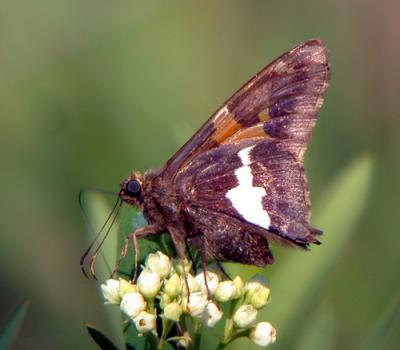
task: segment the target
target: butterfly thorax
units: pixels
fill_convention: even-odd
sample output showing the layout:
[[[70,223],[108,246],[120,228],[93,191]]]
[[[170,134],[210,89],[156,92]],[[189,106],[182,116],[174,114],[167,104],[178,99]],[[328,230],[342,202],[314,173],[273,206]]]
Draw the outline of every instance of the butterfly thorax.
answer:
[[[163,169],[148,170],[143,175],[135,171],[124,179],[120,186],[121,188],[119,195],[122,200],[126,203],[141,210],[149,224],[155,224],[164,230],[168,230],[168,225],[181,226],[184,213],[184,200],[178,194],[174,186],[163,178]]]

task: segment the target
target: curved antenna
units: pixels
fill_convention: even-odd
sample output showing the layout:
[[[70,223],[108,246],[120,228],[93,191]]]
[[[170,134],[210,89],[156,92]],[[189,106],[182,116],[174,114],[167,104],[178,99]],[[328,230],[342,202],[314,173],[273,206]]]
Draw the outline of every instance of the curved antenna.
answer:
[[[114,207],[112,212],[116,211],[115,212],[115,214],[104,236],[96,248],[90,259],[90,272],[92,277],[96,280],[97,280],[94,270],[95,263],[101,247],[108,236],[111,230],[111,229],[117,218],[121,207],[123,202],[123,201],[119,199]]]
[[[98,233],[96,233],[93,240],[85,251],[82,255],[80,259],[80,268],[85,277],[89,278],[89,276],[86,272],[84,265],[86,259],[92,248],[100,236],[102,232],[106,226],[113,215],[114,212],[118,205],[118,203],[122,202],[119,197],[118,197],[111,211],[106,220],[100,229]],[[89,225],[91,231],[96,232],[91,224],[88,216],[84,209],[83,204],[83,195],[89,191],[101,193],[106,195],[119,196],[119,194],[114,192],[93,188],[83,188],[79,191],[78,200],[79,205],[83,216],[84,216],[85,220]],[[113,222],[116,220],[114,218]]]

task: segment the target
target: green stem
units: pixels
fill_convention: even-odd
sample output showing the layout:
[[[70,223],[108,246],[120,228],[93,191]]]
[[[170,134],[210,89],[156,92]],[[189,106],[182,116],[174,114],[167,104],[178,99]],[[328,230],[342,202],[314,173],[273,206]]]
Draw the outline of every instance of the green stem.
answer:
[[[224,342],[219,342],[219,343],[215,350],[221,350],[225,348],[227,344],[222,343]]]
[[[148,308],[151,314],[152,313],[154,312],[154,298],[150,298],[152,299],[146,299],[148,306]]]
[[[192,349],[195,350],[199,350],[200,348],[201,337],[202,329],[202,324],[198,321],[194,319],[193,321],[194,331],[192,342]]]
[[[229,343],[232,338],[234,329],[233,324],[233,319],[231,316],[227,318],[225,325],[224,333],[223,337],[223,341],[222,341],[225,345]]]
[[[227,315],[227,319],[226,319],[224,332],[223,339],[222,343],[227,344],[230,342],[233,335],[234,330],[233,321],[233,317],[236,306],[238,301],[233,299],[230,303],[229,310]]]
[[[164,347],[167,341],[167,337],[172,327],[173,323],[170,321],[164,318],[162,321],[162,333],[160,338],[158,344],[157,350],[162,350]]]

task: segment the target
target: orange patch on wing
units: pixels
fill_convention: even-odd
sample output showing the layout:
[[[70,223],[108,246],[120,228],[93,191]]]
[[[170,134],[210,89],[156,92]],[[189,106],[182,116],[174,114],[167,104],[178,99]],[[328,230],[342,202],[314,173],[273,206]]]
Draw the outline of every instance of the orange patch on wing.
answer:
[[[235,142],[246,139],[263,137],[264,138],[268,137],[263,129],[264,123],[260,123],[245,129],[243,129],[237,132],[223,142],[225,144],[227,144]]]
[[[266,109],[262,111],[258,114],[258,116],[261,122],[264,122],[272,118],[270,116],[268,113],[269,112],[268,109]]]
[[[228,114],[227,116],[220,120],[216,121],[215,126],[214,124],[215,130],[215,131],[212,137],[213,140],[220,144],[225,142],[226,138],[227,139],[239,131],[241,128],[240,124],[236,122],[232,114]]]

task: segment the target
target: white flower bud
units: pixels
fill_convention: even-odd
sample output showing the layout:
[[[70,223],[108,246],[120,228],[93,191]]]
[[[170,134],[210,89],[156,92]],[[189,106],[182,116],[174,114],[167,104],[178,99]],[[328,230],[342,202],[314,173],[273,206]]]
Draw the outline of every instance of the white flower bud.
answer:
[[[270,290],[267,288],[263,288],[253,294],[251,298],[250,302],[256,309],[260,309],[263,307],[267,304],[269,300]]]
[[[140,333],[144,333],[155,330],[156,328],[156,318],[153,314],[143,311],[139,313],[139,315],[134,318],[134,322],[137,330]]]
[[[166,281],[164,285],[164,289],[165,293],[169,295],[169,297],[173,299],[176,298],[181,291],[182,287],[181,279],[178,274],[175,273]]]
[[[201,317],[203,312],[205,309],[208,303],[206,294],[202,292],[197,292],[193,293],[190,293],[188,298],[187,296],[183,297],[183,305],[182,307],[185,313],[189,314],[194,317]]]
[[[217,274],[213,272],[207,271],[204,273],[203,271],[198,274],[197,274],[195,278],[200,287],[201,290],[206,292],[207,294],[208,292],[212,295],[214,295],[218,286],[219,280],[219,278]],[[207,281],[208,289],[209,289],[207,292],[206,280]]]
[[[121,301],[120,308],[127,316],[131,318],[135,318],[140,312],[145,310],[146,306],[146,303],[141,293],[136,292],[132,292],[130,293],[125,293]]]
[[[252,304],[255,308],[260,309],[268,303],[270,292],[269,288],[268,288],[266,279],[259,275],[255,275],[246,283],[245,288],[246,295],[245,302]]]
[[[120,283],[118,280],[112,279],[108,279],[105,284],[101,284],[101,289],[104,297],[106,301],[106,303],[115,304],[119,304],[121,299],[119,293],[119,287]]]
[[[191,270],[192,266],[192,262],[191,261],[187,259],[183,260],[179,259],[174,259],[173,261],[173,265],[175,269],[176,272],[180,275],[188,274]]]
[[[237,288],[236,284],[232,281],[224,281],[220,283],[219,284],[214,295],[217,301],[224,302],[232,300],[236,298],[237,292]]]
[[[177,302],[173,302],[168,304],[167,304],[164,309],[164,317],[168,319],[176,322],[180,320],[179,319],[182,313],[182,308]]]
[[[268,289],[268,283],[266,279],[262,276],[258,274],[257,274],[253,276],[246,282],[245,289],[246,295],[250,295],[257,291],[261,289]]]
[[[235,313],[233,317],[234,324],[236,328],[248,328],[252,326],[256,323],[257,310],[251,305],[241,305]]]
[[[209,301],[204,311],[202,316],[202,320],[203,324],[204,324],[211,328],[214,327],[217,322],[222,318],[223,314],[223,313],[214,302]]]
[[[151,299],[155,297],[160,289],[161,285],[160,276],[156,273],[145,269],[140,274],[137,282],[138,290],[143,294],[146,299]]]
[[[199,292],[200,290],[200,285],[192,274],[185,274],[187,275],[182,275],[181,279],[182,277],[181,283],[183,287],[182,293],[183,295],[187,295],[187,287],[189,287],[190,294],[191,293]]]
[[[167,305],[171,302],[171,299],[168,294],[164,293],[161,296],[160,301],[160,305],[161,309],[164,309],[166,306]]]
[[[119,281],[119,296],[122,298],[124,294],[134,292],[138,291],[137,290],[137,286],[134,284],[124,279],[120,278]]]
[[[168,256],[159,251],[155,253],[153,253],[148,255],[146,261],[146,267],[151,271],[157,273],[160,277],[162,279],[168,276],[171,270],[171,262]]]
[[[235,299],[241,297],[243,295],[244,291],[244,283],[243,279],[239,276],[236,276],[233,281],[233,282],[236,286],[236,292]]]
[[[260,346],[264,346],[264,347],[275,342],[276,340],[276,331],[274,327],[268,322],[259,322],[250,332],[249,337],[254,343]]]
[[[185,331],[182,337],[179,339],[178,344],[181,345],[184,349],[188,349],[190,346],[192,342],[192,340],[188,331]]]

